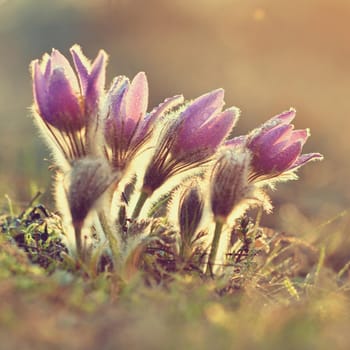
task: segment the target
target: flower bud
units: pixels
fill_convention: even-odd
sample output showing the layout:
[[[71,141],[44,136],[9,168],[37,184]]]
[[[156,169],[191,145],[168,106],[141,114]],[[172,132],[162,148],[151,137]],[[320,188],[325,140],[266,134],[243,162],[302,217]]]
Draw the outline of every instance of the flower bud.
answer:
[[[84,158],[74,162],[70,175],[70,182],[67,194],[68,201],[73,223],[73,226],[83,226],[84,221],[91,209],[93,209],[97,201],[112,183],[118,179],[118,174],[113,173],[107,161],[101,158]]]
[[[248,197],[251,191],[250,186],[248,183],[248,176],[250,157],[248,151],[230,149],[226,149],[219,158],[213,168],[211,176],[211,183],[210,196],[211,206],[215,221],[225,223],[228,217],[236,206],[240,204],[242,200]]]
[[[182,194],[180,198],[178,216],[178,220],[180,229],[180,233],[183,243],[190,247],[193,236],[197,230],[203,214],[204,202],[202,194],[197,184],[193,182]]]

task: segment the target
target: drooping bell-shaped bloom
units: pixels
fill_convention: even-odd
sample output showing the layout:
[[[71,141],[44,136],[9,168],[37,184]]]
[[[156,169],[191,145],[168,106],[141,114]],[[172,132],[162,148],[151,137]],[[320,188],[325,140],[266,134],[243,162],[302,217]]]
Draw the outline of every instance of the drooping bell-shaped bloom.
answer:
[[[224,90],[218,89],[203,95],[199,97],[185,107],[176,119],[171,120],[159,144],[147,170],[144,179],[144,191],[150,194],[172,176],[184,171],[194,168],[207,163],[230,132],[238,118],[239,110],[235,108],[232,108],[222,111],[224,104]]]
[[[252,156],[250,181],[259,181],[274,178],[283,175],[293,174],[293,171],[312,160],[320,160],[324,157],[319,153],[301,154],[303,146],[310,135],[309,129],[298,130],[294,130],[294,125],[290,124],[294,118],[296,113],[294,109],[290,109],[272,118],[263,124],[261,127],[254,130],[246,136],[232,139],[225,144],[233,146],[243,145],[249,149]]]
[[[108,93],[105,110],[106,116],[104,132],[106,141],[111,150],[111,154],[112,163],[115,168],[122,169],[126,167],[140,149],[143,144],[148,140],[151,135],[154,122],[158,118],[165,112],[183,101],[182,96],[176,96],[165,101],[151,112],[147,114],[148,100],[148,87],[147,78],[144,72],[139,72],[130,83],[127,77],[121,76],[115,78]]]
[[[46,135],[50,145],[56,153],[62,153],[64,159],[70,162],[87,154],[89,129],[96,130],[92,125],[97,125],[99,116],[100,102],[104,93],[105,72],[107,56],[102,49],[92,64],[86,58],[77,44],[70,49],[72,55],[76,72],[73,69],[66,57],[57,50],[53,49],[51,55],[45,54],[41,61],[35,60],[31,63],[33,82],[34,105],[33,107],[34,115],[44,135]]]

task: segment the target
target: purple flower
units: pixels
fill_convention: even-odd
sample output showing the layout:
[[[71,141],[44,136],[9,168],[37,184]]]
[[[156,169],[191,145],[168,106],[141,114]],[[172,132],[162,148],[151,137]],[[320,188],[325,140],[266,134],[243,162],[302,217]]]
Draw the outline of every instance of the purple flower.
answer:
[[[57,50],[53,49],[51,55],[45,54],[41,62],[38,60],[32,61],[34,105],[35,110],[45,122],[66,133],[73,131],[80,130],[86,123],[91,114],[97,112],[100,97],[103,92],[105,75],[106,57],[105,51],[100,51],[92,66],[81,52],[80,46],[74,45],[71,50],[78,78],[68,60]]]
[[[182,96],[176,96],[165,101],[151,112],[147,115],[148,99],[148,87],[147,78],[144,72],[140,72],[134,78],[131,83],[128,78],[121,76],[115,78],[109,91],[106,103],[106,111],[107,117],[105,123],[105,139],[112,152],[112,163],[115,168],[124,169],[144,143],[148,140],[152,132],[152,128],[155,120],[172,107],[182,102]]]
[[[179,115],[176,119],[173,118],[169,120],[159,144],[149,166],[146,171],[144,179],[143,191],[150,195],[168,179],[172,176],[184,171],[195,168],[208,162],[216,151],[219,146],[227,136],[236,122],[238,115],[238,109],[232,108],[222,112],[224,92],[221,88],[203,95],[199,97],[187,106]]]
[[[290,109],[272,118],[246,136],[232,139],[225,144],[235,146],[243,145],[249,149],[252,155],[251,166],[251,172],[250,181],[271,179],[283,174],[291,173],[301,166],[312,160],[320,160],[324,158],[320,153],[301,154],[303,146],[310,135],[309,129],[298,130],[294,130],[294,125],[290,124],[294,118],[296,113],[294,109]]]
[[[100,101],[104,95],[105,72],[107,56],[105,52],[101,50],[92,64],[86,58],[77,44],[70,49],[77,74],[66,58],[57,50],[53,49],[51,55],[45,54],[41,61],[37,60],[33,61],[31,65],[33,77],[34,106],[33,107],[35,119],[53,150],[56,158],[62,168],[67,168],[73,160],[81,158],[89,153],[96,154],[99,145],[96,139],[100,107]]]
[[[179,128],[174,136],[175,138],[171,148],[171,152],[175,158],[180,159],[188,157],[188,155],[196,155],[201,156],[205,152],[208,157],[213,154],[221,143],[227,136],[238,119],[239,110],[235,108],[231,108],[221,112],[224,102],[224,89],[218,89],[199,97],[190,104],[187,107],[179,116]]]

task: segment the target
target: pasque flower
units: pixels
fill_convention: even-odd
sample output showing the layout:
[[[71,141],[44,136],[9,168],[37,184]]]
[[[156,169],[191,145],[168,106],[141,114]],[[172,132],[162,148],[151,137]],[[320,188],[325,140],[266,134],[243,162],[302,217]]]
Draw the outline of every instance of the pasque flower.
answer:
[[[230,147],[219,152],[218,157],[211,171],[210,180],[210,203],[215,225],[215,229],[213,239],[211,244],[206,272],[209,276],[213,274],[213,266],[215,262],[222,233],[224,226],[229,226],[233,220],[243,215],[245,211],[254,206],[259,206],[269,213],[272,209],[269,199],[265,192],[249,181],[249,177],[251,157],[249,150],[241,147]]]
[[[290,124],[295,117],[295,109],[290,109],[270,119],[261,126],[245,136],[241,136],[228,141],[226,145],[236,146],[241,145],[250,150],[252,158],[251,163],[251,173],[249,179],[251,181],[261,181],[276,178],[281,175],[285,178],[289,176],[293,176],[296,169],[310,161],[323,159],[323,156],[319,153],[300,154],[304,145],[310,134],[308,129],[294,130],[294,125]]]
[[[212,171],[210,181],[210,198],[211,208],[214,216],[214,220],[225,223],[228,217],[236,206],[244,199],[246,199],[252,192],[252,185],[249,184],[248,180],[250,157],[249,152],[245,151],[236,151],[232,149],[224,150],[214,165]]]
[[[246,199],[251,193],[252,186],[248,182],[248,173],[250,158],[248,151],[242,152],[237,152],[233,149],[226,149],[219,157],[213,167],[210,178],[210,199],[211,209],[214,217],[215,225],[215,229],[213,239],[210,248],[206,273],[208,275],[213,275],[213,266],[215,262],[223,227],[233,210],[240,205],[242,201]]]
[[[76,246],[79,255],[82,255],[82,251],[84,248],[81,235],[81,231],[85,221],[89,213],[96,205],[99,199],[111,184],[119,180],[119,174],[112,171],[108,162],[102,158],[85,157],[73,162],[71,170],[69,174],[69,184],[67,192],[66,190],[67,199],[75,232]]]
[[[199,97],[185,107],[178,117],[170,121],[159,144],[147,170],[144,179],[143,189],[150,194],[159,187],[170,177],[183,171],[196,167],[207,162],[230,132],[238,118],[239,112],[237,108],[231,108],[222,112],[224,93],[223,89],[218,89],[203,95]]]
[[[165,112],[183,101],[182,96],[176,96],[166,100],[151,112],[147,114],[148,100],[148,85],[146,76],[144,72],[139,72],[130,83],[129,79],[123,76],[116,77],[113,81],[107,97],[105,109],[105,121],[104,132],[106,141],[111,151],[110,157],[113,166],[118,169],[124,169],[130,162],[140,149],[147,141],[152,134],[154,122]]]
[[[218,146],[227,135],[238,119],[239,111],[237,108],[233,107],[222,112],[221,111],[224,105],[224,89],[218,89],[199,97],[184,110],[181,114],[178,121],[179,125],[178,129],[174,137],[174,141],[172,145],[171,151],[174,158],[181,160],[190,156],[198,159],[214,153]]]
[[[99,110],[100,100],[104,91],[105,71],[107,56],[105,52],[101,50],[92,65],[83,54],[79,46],[74,45],[71,50],[76,73],[66,58],[57,50],[53,49],[51,55],[45,54],[41,61],[35,60],[31,63],[33,77],[34,113],[42,127],[44,123],[44,133],[49,133],[51,142],[63,152],[65,158],[70,161],[86,154],[85,150],[89,131],[97,121]]]
[[[170,178],[175,175],[206,164],[211,158],[237,121],[239,113],[238,109],[232,108],[222,112],[224,101],[224,89],[218,89],[201,96],[190,103],[181,110],[175,111],[168,119],[153,156],[147,168],[143,179],[142,192],[133,213],[133,219],[138,216],[144,203],[150,195]]]

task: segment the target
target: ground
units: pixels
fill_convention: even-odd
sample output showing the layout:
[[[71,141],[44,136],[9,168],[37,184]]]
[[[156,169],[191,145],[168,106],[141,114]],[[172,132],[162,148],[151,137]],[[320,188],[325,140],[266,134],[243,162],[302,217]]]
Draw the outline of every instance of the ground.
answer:
[[[23,227],[33,227],[40,216],[34,216],[29,209],[22,216],[5,214],[1,217],[2,233],[0,248],[0,336],[3,349],[155,349],[256,349],[347,349],[350,336],[348,331],[349,321],[349,264],[344,264],[342,269],[336,269],[328,237],[312,243],[285,233],[276,233],[269,252],[261,252],[250,266],[242,266],[231,280],[206,278],[190,273],[175,273],[163,281],[146,283],[143,273],[134,275],[129,281],[122,281],[109,272],[100,273],[93,276],[70,268],[61,260],[53,259],[49,265],[46,260],[35,257],[32,250],[25,250],[20,240],[10,239],[16,236],[15,232],[30,232]],[[339,218],[325,226],[336,236],[335,226]],[[40,254],[47,257],[54,251],[47,245]],[[34,222],[31,226],[27,223],[29,212]],[[16,221],[17,229],[12,228]],[[324,245],[328,238],[328,246]]]

